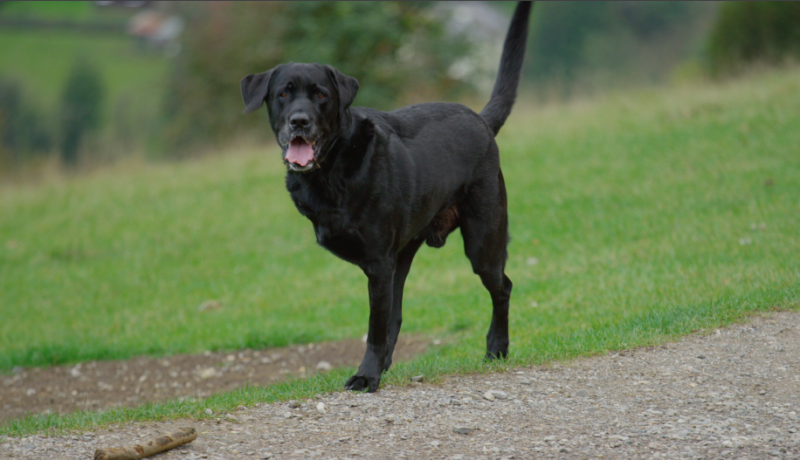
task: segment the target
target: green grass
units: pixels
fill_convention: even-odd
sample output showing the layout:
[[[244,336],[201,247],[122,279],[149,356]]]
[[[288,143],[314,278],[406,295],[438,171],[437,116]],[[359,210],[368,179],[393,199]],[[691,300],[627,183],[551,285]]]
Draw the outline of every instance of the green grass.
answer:
[[[498,138],[509,195],[512,240],[507,272],[515,284],[511,309],[512,365],[534,364],[621,348],[651,344],[701,328],[712,328],[760,311],[797,308],[800,297],[800,91],[800,70],[787,70],[719,85],[641,91],[561,106],[517,109]],[[104,171],[82,179],[66,179],[42,185],[0,188],[0,369],[88,360],[278,345],[361,336],[367,325],[366,279],[359,271],[316,246],[311,225],[295,211],[283,185],[283,168],[274,149],[193,161]],[[464,256],[457,232],[442,250],[422,249],[406,284],[403,331],[443,337],[446,345],[411,363],[395,367],[385,378],[385,383],[402,383],[410,374],[423,373],[433,379],[452,373],[486,371],[507,365],[481,362],[491,309],[488,296]],[[17,435],[51,429],[74,429],[124,421],[201,415],[204,408],[227,410],[239,404],[295,398],[339,389],[348,371],[262,388],[250,388],[202,400],[147,405],[140,408],[29,417],[0,427],[0,433]],[[225,308],[198,314],[196,306],[208,299],[219,299]]]
[[[86,1],[39,1],[35,2],[25,1],[6,1],[0,8],[0,16],[7,18],[15,18],[49,20],[60,20],[83,21],[91,18],[96,15],[97,8],[93,7],[92,2]]]
[[[85,58],[98,69],[102,76],[105,87],[103,114],[108,120],[106,125],[111,127],[116,112],[123,110],[135,118],[154,118],[153,114],[159,114],[169,62],[157,53],[150,53],[138,48],[132,38],[122,34],[88,33],[71,30],[30,30],[6,28],[0,31],[0,77],[13,78],[20,82],[24,93],[24,99],[53,121],[62,102],[62,94],[69,73],[78,58]]]

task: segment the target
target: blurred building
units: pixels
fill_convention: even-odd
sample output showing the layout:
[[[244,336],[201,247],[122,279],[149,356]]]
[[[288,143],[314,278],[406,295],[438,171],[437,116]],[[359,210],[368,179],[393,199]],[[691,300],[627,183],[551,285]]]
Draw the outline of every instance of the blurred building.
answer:
[[[167,57],[173,57],[180,53],[181,45],[179,38],[185,27],[183,19],[178,16],[166,13],[158,8],[165,3],[146,1],[97,1],[93,3],[99,7],[111,7],[137,9],[142,10],[130,18],[127,25],[127,33],[138,39],[142,47],[163,51]]]
[[[144,46],[153,49],[161,49],[167,57],[173,57],[180,53],[181,49],[181,45],[179,38],[184,29],[184,22],[180,17],[173,15],[169,15],[163,12],[151,9],[147,9],[138,13],[131,18],[128,24],[128,33],[133,36],[138,38]]]

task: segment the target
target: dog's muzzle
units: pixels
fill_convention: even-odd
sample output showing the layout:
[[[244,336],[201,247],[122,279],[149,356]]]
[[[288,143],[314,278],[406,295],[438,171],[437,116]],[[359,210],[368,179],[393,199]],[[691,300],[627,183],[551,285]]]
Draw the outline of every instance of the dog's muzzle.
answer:
[[[289,142],[284,148],[284,160],[290,170],[298,172],[306,172],[314,169],[318,167],[316,156],[318,143],[318,139],[311,138],[301,135],[294,135]]]

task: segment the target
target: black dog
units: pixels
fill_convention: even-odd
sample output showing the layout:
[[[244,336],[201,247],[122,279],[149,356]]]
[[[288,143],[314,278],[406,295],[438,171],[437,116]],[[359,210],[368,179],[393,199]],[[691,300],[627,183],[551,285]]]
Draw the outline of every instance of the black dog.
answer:
[[[508,354],[508,310],[512,284],[504,272],[508,243],[506,194],[495,136],[506,120],[514,103],[523,60],[531,2],[518,3],[504,44],[499,73],[490,101],[479,115],[463,105],[450,103],[417,104],[387,113],[368,108],[350,108],[359,87],[358,81],[326,65],[285,63],[265,73],[245,76],[240,85],[247,112],[258,110],[265,101],[270,122],[288,167],[286,185],[298,210],[313,223],[318,243],[346,261],[359,265],[368,278],[370,313],[366,354],[356,374],[344,384],[348,390],[376,392],[382,372],[389,368],[402,320],[402,299],[404,283],[414,256],[424,242],[435,248],[444,246],[447,235],[460,226],[468,259],[492,297],[493,315],[487,338],[487,359],[502,358]]]

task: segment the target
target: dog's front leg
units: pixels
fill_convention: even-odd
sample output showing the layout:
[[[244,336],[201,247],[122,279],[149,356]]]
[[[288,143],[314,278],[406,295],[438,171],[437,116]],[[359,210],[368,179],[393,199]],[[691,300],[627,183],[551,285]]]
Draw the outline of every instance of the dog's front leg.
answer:
[[[382,370],[389,351],[388,336],[392,305],[394,269],[394,263],[390,261],[380,261],[382,262],[365,265],[363,269],[369,280],[369,295],[370,307],[369,326],[366,352],[357,373],[346,382],[345,386],[346,390],[375,392],[379,386]]]

